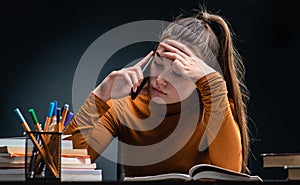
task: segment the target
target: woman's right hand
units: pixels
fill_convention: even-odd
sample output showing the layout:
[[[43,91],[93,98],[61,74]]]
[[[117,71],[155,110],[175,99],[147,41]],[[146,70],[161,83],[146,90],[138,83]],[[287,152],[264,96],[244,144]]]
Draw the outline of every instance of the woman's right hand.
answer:
[[[150,58],[153,53],[153,50],[149,53],[139,62],[135,65],[131,67],[121,69],[121,70],[111,72],[93,91],[93,93],[104,101],[106,101],[110,99],[115,99],[124,97],[130,95],[131,91],[131,88],[133,88],[133,92],[135,92],[137,88],[140,84],[144,78],[143,73],[141,67],[145,65]]]

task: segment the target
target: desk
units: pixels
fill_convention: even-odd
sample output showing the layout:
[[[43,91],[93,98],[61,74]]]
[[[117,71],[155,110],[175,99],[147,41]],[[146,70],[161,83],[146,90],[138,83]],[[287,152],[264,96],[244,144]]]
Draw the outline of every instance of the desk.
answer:
[[[162,181],[155,181],[149,182],[151,181],[145,182],[124,182],[112,181],[92,182],[69,182],[49,181],[45,180],[41,181],[39,180],[37,181],[16,182],[0,182],[0,185],[158,185],[156,184],[163,185],[200,185],[198,184],[205,185],[299,185],[300,181],[270,181],[270,180],[262,182],[231,182],[227,181],[219,182],[204,182],[194,181],[182,182],[176,181],[178,182]]]

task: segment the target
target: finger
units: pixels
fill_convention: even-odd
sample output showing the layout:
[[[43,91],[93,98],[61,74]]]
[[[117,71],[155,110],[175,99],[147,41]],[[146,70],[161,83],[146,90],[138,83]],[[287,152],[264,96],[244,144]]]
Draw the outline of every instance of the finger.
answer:
[[[128,73],[124,73],[122,74],[125,81],[131,89],[133,86],[132,80],[130,75]]]
[[[143,79],[144,78],[142,70],[140,67],[131,67],[127,69],[129,70],[127,71],[131,71],[134,72],[137,77],[138,81],[139,84]]]
[[[161,43],[160,45],[165,51],[166,53],[166,51],[178,54],[179,55],[183,58],[188,57],[188,55],[187,55],[183,52],[178,49],[177,48],[165,43]]]
[[[139,66],[137,69],[136,67],[136,73],[138,80],[138,85],[141,83],[144,77],[142,70]]]
[[[185,45],[184,44],[174,40],[166,39],[168,40],[163,40],[165,41],[161,44],[163,44],[162,46],[168,47],[169,49],[173,49],[174,51],[174,52],[176,51],[179,55],[178,51],[180,51],[184,53],[184,54],[188,56],[192,56],[193,54],[191,50]]]
[[[160,55],[163,57],[167,58],[173,61],[176,60],[178,60],[180,62],[184,65],[188,64],[187,63],[185,59],[183,57],[176,53],[172,52],[162,52]]]
[[[137,87],[139,84],[139,82],[136,72],[132,71],[129,71],[128,73],[131,79],[131,80],[133,87],[133,92],[136,92]]]
[[[172,69],[176,74],[180,74],[184,76],[185,76],[185,74],[184,70],[185,66],[180,61],[176,59],[176,61],[175,59],[172,65]]]
[[[142,68],[144,65],[145,67],[145,65],[151,57],[153,55],[154,51],[150,51],[144,58],[135,65],[133,66]]]

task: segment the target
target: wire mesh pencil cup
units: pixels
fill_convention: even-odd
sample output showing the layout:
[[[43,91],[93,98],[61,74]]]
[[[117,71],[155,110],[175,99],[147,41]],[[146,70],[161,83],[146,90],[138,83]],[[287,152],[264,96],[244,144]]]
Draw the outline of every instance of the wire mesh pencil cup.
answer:
[[[61,176],[61,144],[62,132],[43,132],[31,131],[26,133],[25,152],[25,177],[26,181],[36,179],[59,180],[60,182]]]

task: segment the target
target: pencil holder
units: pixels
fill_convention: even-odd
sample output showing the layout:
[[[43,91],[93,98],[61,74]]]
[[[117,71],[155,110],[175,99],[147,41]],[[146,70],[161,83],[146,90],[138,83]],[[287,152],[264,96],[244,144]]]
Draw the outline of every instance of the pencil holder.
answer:
[[[30,180],[44,179],[51,180],[56,180],[60,181],[61,177],[61,141],[62,133],[56,132],[41,132],[32,131],[26,132],[25,153],[25,176],[27,181]]]

